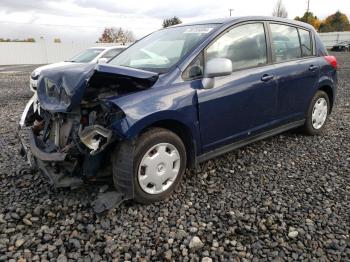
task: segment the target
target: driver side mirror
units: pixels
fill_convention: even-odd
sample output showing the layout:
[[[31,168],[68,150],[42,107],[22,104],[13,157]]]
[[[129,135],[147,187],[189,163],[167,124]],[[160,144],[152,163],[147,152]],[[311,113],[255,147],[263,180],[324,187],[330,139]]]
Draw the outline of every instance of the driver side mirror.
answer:
[[[232,66],[232,62],[230,59],[224,58],[214,58],[210,60],[205,64],[204,77],[202,83],[204,89],[208,89],[213,88],[214,84],[214,77],[225,76],[229,75],[233,72]]]

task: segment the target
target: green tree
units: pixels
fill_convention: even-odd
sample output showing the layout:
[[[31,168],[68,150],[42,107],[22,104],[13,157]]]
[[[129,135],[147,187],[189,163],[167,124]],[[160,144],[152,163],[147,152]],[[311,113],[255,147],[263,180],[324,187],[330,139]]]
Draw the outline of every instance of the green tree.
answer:
[[[298,16],[293,19],[295,20],[311,24],[316,30],[318,30],[320,26],[320,20],[311,12],[305,12],[303,16],[301,17]]]
[[[180,24],[183,22],[176,16],[175,16],[171,18],[164,19],[162,24],[163,28],[164,28],[178,24]]]
[[[350,25],[348,17],[344,14],[339,11],[337,11],[337,12],[327,17],[321,24],[319,30],[321,32],[344,31],[346,31],[350,30]]]

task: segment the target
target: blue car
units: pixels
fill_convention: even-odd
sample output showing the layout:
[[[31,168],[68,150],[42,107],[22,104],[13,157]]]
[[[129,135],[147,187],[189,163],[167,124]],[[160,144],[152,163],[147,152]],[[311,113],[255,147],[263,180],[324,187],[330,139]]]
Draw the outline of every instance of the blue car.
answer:
[[[36,92],[26,106],[20,122],[24,150],[29,161],[47,175],[56,187],[75,187],[85,182],[98,180],[105,176],[112,177],[117,191],[126,199],[133,199],[144,204],[161,200],[170,195],[179,184],[186,168],[194,169],[202,162],[253,142],[299,127],[307,134],[316,135],[321,133],[335,103],[337,78],[337,61],[333,56],[329,56],[314,28],[307,24],[290,20],[268,17],[242,17],[208,21],[170,27],[155,32],[143,38],[104,64],[72,64],[62,67],[43,70],[39,77]]]

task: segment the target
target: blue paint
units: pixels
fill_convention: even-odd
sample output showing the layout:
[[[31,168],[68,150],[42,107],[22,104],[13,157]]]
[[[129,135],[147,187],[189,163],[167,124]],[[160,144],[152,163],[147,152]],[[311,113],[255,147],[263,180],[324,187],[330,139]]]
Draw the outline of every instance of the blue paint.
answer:
[[[166,73],[162,74],[136,69],[107,65],[70,65],[64,68],[54,69],[43,71],[39,80],[38,96],[42,107],[47,110],[54,112],[67,112],[78,107],[91,78],[97,74],[108,74],[151,83],[141,90],[107,98],[110,102],[115,104],[125,113],[125,117],[113,123],[112,127],[115,132],[125,139],[131,139],[135,137],[147,127],[157,122],[166,120],[180,123],[189,130],[197,148],[196,156],[240,139],[255,135],[280,125],[305,118],[310,101],[317,90],[328,85],[332,90],[335,100],[337,76],[336,71],[322,56],[328,54],[311,25],[283,19],[260,17],[247,17],[204,22],[220,24],[190,52]],[[213,89],[203,89],[201,79],[189,80],[183,80],[182,73],[191,62],[197,56],[219,35],[229,28],[240,22],[259,21],[265,22],[272,21],[286,23],[305,28],[311,31],[314,39],[315,55],[287,62],[275,63],[270,56],[268,65],[234,72],[230,75],[216,78]],[[72,102],[68,105],[57,105],[54,100],[48,98],[45,94],[44,78],[48,78],[66,90]],[[275,76],[270,81],[266,82],[261,81],[261,77],[266,74]],[[311,65],[317,66],[316,70],[308,70]]]

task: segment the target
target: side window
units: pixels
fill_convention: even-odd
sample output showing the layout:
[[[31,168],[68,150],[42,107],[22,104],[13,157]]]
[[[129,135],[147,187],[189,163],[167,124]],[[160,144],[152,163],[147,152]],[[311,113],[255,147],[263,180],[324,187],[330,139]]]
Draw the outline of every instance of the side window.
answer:
[[[232,62],[233,70],[237,70],[247,68],[259,66],[267,64],[267,48],[264,27],[262,23],[253,23],[239,26],[232,29],[213,42],[206,51],[206,59],[207,61],[213,58],[229,58]]]
[[[121,52],[123,50],[121,49],[112,49],[108,51],[100,58],[107,58],[109,59],[115,56]]]
[[[302,55],[303,57],[307,56],[311,56],[312,54],[312,44],[310,32],[306,30],[301,29],[297,29],[299,30],[299,32],[301,47]]]
[[[270,24],[271,32],[272,34],[273,52],[274,53],[276,62],[279,62],[291,60],[301,57],[301,51],[298,32],[297,28],[285,25],[275,24]]]

